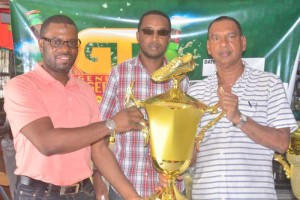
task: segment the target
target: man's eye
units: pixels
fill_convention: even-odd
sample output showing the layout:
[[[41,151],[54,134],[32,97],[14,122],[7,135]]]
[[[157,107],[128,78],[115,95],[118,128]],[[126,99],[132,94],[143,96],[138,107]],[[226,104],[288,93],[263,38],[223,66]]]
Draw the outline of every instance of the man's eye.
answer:
[[[69,41],[68,43],[70,44],[68,45],[75,46],[77,45],[77,41]]]
[[[51,43],[54,45],[59,45],[63,42],[60,40],[51,40]]]
[[[169,35],[170,31],[168,30],[162,29],[157,31],[158,35],[162,36],[166,36]]]
[[[218,41],[219,37],[218,39],[218,36],[212,36],[211,39],[213,41]]]
[[[150,29],[143,29],[143,33],[147,35],[151,35],[154,34],[154,30]]]
[[[236,35],[234,34],[229,34],[228,37],[228,39],[235,39],[236,37]]]

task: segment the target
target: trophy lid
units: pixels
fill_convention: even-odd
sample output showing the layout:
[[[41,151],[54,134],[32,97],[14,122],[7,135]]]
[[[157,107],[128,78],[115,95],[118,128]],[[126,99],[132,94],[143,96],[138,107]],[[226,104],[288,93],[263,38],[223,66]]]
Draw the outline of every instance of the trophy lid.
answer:
[[[193,107],[199,109],[206,110],[207,106],[200,101],[192,97],[185,93],[180,89],[179,84],[184,77],[185,77],[188,72],[192,71],[195,67],[195,63],[192,54],[188,53],[180,57],[174,59],[166,65],[157,70],[152,74],[151,79],[158,82],[167,81],[165,80],[173,79],[174,83],[173,87],[168,91],[164,93],[150,98],[144,101],[145,105],[150,104],[160,105],[165,107],[169,107],[174,109],[176,108],[181,109],[189,107]]]
[[[185,77],[187,73],[194,70],[195,68],[195,62],[191,53],[188,53],[180,57],[178,57],[174,59],[166,65],[162,67],[157,70],[151,75],[151,79],[157,82],[165,81],[171,79],[178,81],[180,81]]]
[[[160,106],[169,107],[173,109],[182,109],[192,107],[203,110],[204,110],[208,109],[206,105],[200,101],[192,97],[185,93],[179,88],[175,88],[173,87],[168,91],[162,94],[149,98],[143,102],[146,105],[150,104],[152,105],[154,104]]]

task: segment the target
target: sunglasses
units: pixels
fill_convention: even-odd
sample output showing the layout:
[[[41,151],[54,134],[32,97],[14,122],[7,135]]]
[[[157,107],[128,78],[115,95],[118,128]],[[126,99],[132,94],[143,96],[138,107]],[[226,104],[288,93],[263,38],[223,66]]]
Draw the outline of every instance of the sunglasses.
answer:
[[[160,36],[168,36],[170,34],[170,30],[162,29],[158,30],[148,29],[150,28],[146,28],[144,29],[140,29],[139,32],[143,32],[144,35],[152,35],[156,32],[157,35]]]

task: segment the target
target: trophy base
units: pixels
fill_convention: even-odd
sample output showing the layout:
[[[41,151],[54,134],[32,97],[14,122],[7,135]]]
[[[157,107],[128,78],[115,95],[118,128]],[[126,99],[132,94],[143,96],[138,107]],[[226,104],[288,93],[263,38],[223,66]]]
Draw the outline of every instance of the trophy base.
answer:
[[[146,198],[146,200],[188,200],[187,198],[178,191],[177,187],[173,186],[174,187],[165,187],[155,193],[150,197]]]

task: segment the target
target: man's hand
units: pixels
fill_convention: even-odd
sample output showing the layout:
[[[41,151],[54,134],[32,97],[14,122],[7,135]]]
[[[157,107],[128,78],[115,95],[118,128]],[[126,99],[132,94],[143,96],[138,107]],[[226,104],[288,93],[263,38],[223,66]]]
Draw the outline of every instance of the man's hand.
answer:
[[[93,184],[96,194],[96,199],[99,200],[104,200],[103,197],[104,195],[105,200],[109,200],[108,193],[108,189],[106,185],[102,179],[102,177],[100,173],[94,173],[93,178]]]
[[[122,110],[115,115],[112,118],[116,124],[116,132],[123,132],[127,131],[131,129],[137,129],[139,130],[143,128],[142,124],[140,123],[147,124],[147,121],[145,120],[143,115],[141,111],[136,107],[131,107]]]
[[[239,122],[240,118],[240,113],[238,109],[238,97],[235,95],[230,92],[232,91],[224,91],[224,90],[221,92],[219,92],[220,104],[221,102],[220,106],[221,108],[226,114],[227,119],[233,123],[233,124],[237,124]]]
[[[160,173],[158,176],[159,181],[155,189],[156,191],[160,191],[164,188],[162,187],[166,187],[168,184],[168,179],[162,175]]]
[[[168,185],[168,179],[164,176],[160,174],[159,173],[158,179],[159,177],[159,181],[155,189],[157,191],[162,190],[163,187],[167,187]],[[182,181],[183,179],[183,175],[179,175],[176,179],[178,181]]]

